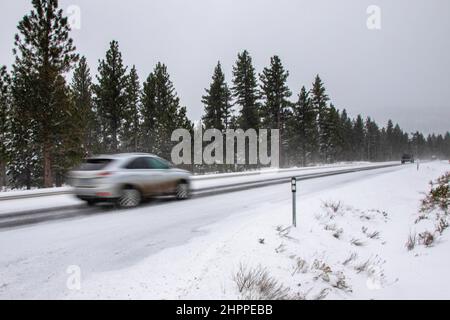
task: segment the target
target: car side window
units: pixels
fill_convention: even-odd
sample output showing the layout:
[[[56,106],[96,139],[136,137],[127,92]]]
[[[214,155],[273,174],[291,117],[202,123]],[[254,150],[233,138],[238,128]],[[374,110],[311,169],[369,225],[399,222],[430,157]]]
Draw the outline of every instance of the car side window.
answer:
[[[126,167],[126,169],[139,170],[146,170],[150,169],[150,168],[149,164],[146,158],[141,158],[143,157],[135,159],[129,163]]]
[[[169,164],[159,159],[155,158],[148,158],[150,169],[159,170],[166,170],[170,168]]]

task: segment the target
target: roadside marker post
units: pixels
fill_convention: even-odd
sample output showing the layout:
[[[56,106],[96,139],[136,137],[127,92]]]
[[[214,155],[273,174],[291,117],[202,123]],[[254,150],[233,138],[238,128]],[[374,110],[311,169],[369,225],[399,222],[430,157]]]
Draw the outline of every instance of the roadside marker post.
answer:
[[[293,198],[292,197],[293,201],[292,203],[293,205],[293,226],[296,227],[297,227],[296,207],[296,200],[297,184],[297,180],[294,176],[291,180],[291,187]]]

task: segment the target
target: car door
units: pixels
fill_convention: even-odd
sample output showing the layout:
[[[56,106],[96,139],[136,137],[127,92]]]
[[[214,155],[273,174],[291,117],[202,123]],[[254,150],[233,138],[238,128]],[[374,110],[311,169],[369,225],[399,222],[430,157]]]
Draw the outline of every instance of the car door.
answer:
[[[139,157],[130,161],[130,162],[126,167],[127,171],[126,173],[126,177],[123,182],[138,186],[144,196],[148,196],[153,195],[154,187],[151,183],[150,177],[152,172],[146,157]]]
[[[151,169],[154,173],[155,178],[155,182],[157,185],[158,193],[163,194],[167,194],[175,192],[176,188],[176,180],[174,176],[171,171],[170,165],[165,161],[156,157],[151,157],[147,160],[149,161],[149,165]]]

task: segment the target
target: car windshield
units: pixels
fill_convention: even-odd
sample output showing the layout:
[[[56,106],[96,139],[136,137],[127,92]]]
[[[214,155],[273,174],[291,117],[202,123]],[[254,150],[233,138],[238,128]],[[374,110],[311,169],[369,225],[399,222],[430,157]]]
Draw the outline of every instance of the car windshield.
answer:
[[[96,171],[101,170],[103,169],[113,161],[112,159],[87,159],[75,170],[80,171]]]

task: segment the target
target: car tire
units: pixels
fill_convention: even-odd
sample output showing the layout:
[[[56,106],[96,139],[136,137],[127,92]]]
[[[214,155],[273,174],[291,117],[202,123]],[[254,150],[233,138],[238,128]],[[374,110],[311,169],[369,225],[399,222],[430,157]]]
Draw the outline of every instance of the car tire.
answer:
[[[135,188],[131,187],[125,187],[122,191],[121,195],[117,202],[119,207],[122,208],[133,208],[138,207],[142,200],[142,196],[140,191]]]
[[[184,181],[182,181],[178,183],[176,190],[176,196],[177,200],[186,200],[190,198],[191,196],[189,183]]]

